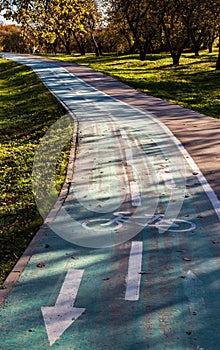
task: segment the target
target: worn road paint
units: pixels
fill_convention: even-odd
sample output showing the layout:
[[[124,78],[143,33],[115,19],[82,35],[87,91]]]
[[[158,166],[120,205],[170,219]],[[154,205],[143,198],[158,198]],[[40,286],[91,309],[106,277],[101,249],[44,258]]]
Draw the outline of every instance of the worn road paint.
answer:
[[[202,307],[204,307],[204,301],[203,294],[204,296],[203,284],[201,280],[196,276],[197,275],[190,270],[186,273],[186,277],[184,280],[184,286],[185,294],[188,299],[189,303],[189,306],[191,313],[195,312],[199,312]]]
[[[129,148],[125,150],[126,160],[127,164],[131,166],[133,166],[133,159],[132,150]]]
[[[153,115],[149,114],[147,114],[139,109],[133,106],[132,107],[133,109],[145,115],[163,128],[167,134],[169,134],[171,138],[176,145],[179,150],[182,154],[191,168],[193,173],[195,173],[206,194],[208,197],[214,209],[219,221],[220,221],[220,202],[218,198],[199,168],[195,162],[179,140],[173,134],[166,125],[162,123],[159,119],[156,119]],[[126,105],[126,103],[122,101],[115,98],[116,101],[120,101],[122,104]]]
[[[64,282],[62,286],[56,302],[54,307],[41,307],[41,309],[43,316],[47,332],[50,345],[52,346],[55,342],[73,322],[85,312],[86,308],[79,308],[73,307],[78,291],[80,285],[84,270],[68,270]]]
[[[127,139],[127,135],[125,130],[124,129],[120,129],[120,132],[123,139]]]
[[[172,174],[169,170],[164,170],[164,169],[160,171],[159,170],[159,175],[160,175],[164,182],[166,187],[169,189],[175,188],[176,186],[175,182],[174,182]]]
[[[140,241],[132,241],[131,249],[130,253],[128,269],[127,281],[125,297],[125,300],[131,301],[135,301],[139,300],[140,285],[141,279],[141,273],[140,275],[142,264],[142,257],[143,243]]]
[[[138,185],[136,181],[131,181],[130,184],[130,188],[132,204],[133,207],[137,207],[141,206],[141,199],[139,190]]]

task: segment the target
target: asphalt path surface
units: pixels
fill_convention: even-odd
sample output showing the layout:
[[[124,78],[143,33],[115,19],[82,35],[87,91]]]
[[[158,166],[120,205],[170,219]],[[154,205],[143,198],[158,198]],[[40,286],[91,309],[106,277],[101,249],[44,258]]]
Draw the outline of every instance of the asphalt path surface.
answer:
[[[66,108],[70,116],[66,116],[49,130],[43,146],[38,151],[32,181],[37,192],[40,183],[46,180],[48,175],[41,164],[47,164],[59,142],[61,146],[72,128],[73,119],[78,121],[78,140],[72,178],[67,197],[52,222],[48,222],[35,244],[29,261],[18,281],[13,287],[1,309],[1,349],[95,349],[212,350],[219,349],[220,337],[219,315],[220,301],[220,282],[219,257],[220,250],[219,225],[220,215],[218,174],[219,170],[217,159],[218,155],[218,121],[140,93],[112,79],[85,67],[30,57],[11,55],[5,56],[32,67],[44,83]],[[40,211],[44,216],[45,206],[50,204],[46,194],[36,193],[36,200]],[[12,273],[20,275],[19,265]]]

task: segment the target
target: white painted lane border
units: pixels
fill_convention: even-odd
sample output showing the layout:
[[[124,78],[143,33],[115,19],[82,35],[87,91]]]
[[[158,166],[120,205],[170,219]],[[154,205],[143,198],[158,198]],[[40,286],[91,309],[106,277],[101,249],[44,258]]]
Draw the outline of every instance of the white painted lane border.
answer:
[[[130,255],[129,260],[128,270],[126,291],[125,296],[125,300],[130,301],[135,301],[139,300],[139,298],[141,277],[140,271],[141,273],[142,259],[143,241],[133,241],[131,247]]]
[[[138,183],[136,181],[132,181],[128,184],[130,184],[130,189],[132,204],[133,207],[140,207],[141,205],[141,199],[139,191]]]
[[[210,201],[214,209],[219,221],[220,221],[220,202],[215,193],[204,176],[199,168],[189,154],[182,144],[181,145],[180,141],[178,146],[181,152],[190,166],[193,172],[193,173],[197,178],[202,186]]]
[[[215,193],[204,176],[199,168],[189,154],[180,141],[177,139],[166,125],[155,117],[154,115],[144,111],[136,107],[121,100],[111,96],[97,89],[72,73],[65,68],[61,66],[64,69],[68,71],[71,75],[91,88],[95,91],[97,91],[102,94],[106,96],[110,97],[114,100],[119,102],[127,106],[128,105],[134,110],[135,110],[149,118],[156,123],[161,126],[168,135],[169,135],[180,151],[183,155],[190,167],[202,186],[210,201],[217,216],[219,221],[220,221],[220,202],[217,197]],[[116,120],[117,122],[117,118],[113,118]]]

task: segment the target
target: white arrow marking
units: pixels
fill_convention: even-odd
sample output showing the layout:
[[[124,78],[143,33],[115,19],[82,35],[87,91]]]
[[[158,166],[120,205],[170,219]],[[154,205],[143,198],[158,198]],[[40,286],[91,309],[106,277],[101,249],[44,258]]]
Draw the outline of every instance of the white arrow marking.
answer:
[[[49,307],[41,307],[41,309],[43,316],[50,345],[52,346],[55,342],[64,332],[85,310],[85,308],[77,308],[73,307],[78,291],[80,285],[84,270],[69,270],[66,275],[65,279],[56,302],[55,306]]]
[[[141,276],[140,271],[141,273],[142,258],[143,242],[139,241],[133,241],[132,244],[130,253],[128,270],[127,283],[126,291],[125,296],[125,300],[132,301],[136,301],[139,299],[139,295]]]

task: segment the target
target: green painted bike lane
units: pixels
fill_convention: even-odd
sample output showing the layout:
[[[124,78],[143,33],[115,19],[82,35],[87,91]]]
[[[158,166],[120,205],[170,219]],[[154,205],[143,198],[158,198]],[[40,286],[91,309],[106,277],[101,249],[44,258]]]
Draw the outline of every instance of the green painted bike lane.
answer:
[[[79,143],[75,163],[74,174],[68,197],[53,223],[45,232],[45,237],[38,245],[26,268],[1,309],[1,349],[7,349],[157,349],[218,349],[219,337],[219,254],[218,238],[219,232],[219,221],[197,177],[188,166],[177,145],[176,141],[165,127],[150,116],[97,91],[56,65],[18,57],[12,58],[32,67],[48,87],[76,116],[79,122]]]

